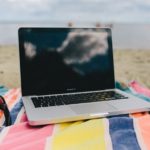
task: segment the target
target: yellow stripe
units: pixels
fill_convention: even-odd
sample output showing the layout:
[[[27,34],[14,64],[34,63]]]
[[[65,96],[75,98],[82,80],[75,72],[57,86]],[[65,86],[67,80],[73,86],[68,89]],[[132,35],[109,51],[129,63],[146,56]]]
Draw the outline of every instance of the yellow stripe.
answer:
[[[62,132],[64,130],[69,128],[73,126],[76,127],[74,126],[82,123],[84,122],[82,121],[78,121],[74,122],[62,123],[59,125],[59,129],[58,132]]]
[[[68,127],[67,129],[67,124],[62,124],[62,130],[55,135],[54,135],[52,140],[51,143],[52,150],[101,150],[99,149],[104,150],[106,149],[105,140],[105,130],[104,126],[103,119],[94,119],[96,120],[91,120],[83,122],[76,122],[75,124],[73,123],[68,123]]]

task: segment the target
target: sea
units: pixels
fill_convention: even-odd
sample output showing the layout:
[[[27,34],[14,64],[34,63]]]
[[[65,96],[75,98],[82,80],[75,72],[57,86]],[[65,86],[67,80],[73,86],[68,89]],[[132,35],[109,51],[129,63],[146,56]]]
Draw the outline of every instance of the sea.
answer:
[[[150,50],[150,24],[132,23],[133,24],[123,23],[113,23],[111,24],[112,30],[113,48],[115,49],[119,49],[124,50],[129,49],[138,50],[136,49],[144,50],[142,49],[149,50]],[[69,24],[66,23],[58,22],[14,22],[0,22],[0,45],[18,45],[18,32],[17,32],[19,27],[65,27]],[[88,22],[82,22],[84,23],[73,24],[74,27],[94,27],[95,25],[94,23]]]

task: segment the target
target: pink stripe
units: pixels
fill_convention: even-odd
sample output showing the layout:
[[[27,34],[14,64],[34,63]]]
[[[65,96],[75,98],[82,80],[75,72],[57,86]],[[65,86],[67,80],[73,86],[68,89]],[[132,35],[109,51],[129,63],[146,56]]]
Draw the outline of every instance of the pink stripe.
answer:
[[[4,97],[8,106],[8,109],[11,110],[12,110],[12,109],[16,103],[20,100],[21,94],[20,93],[20,89],[13,89],[11,90],[10,90],[6,93],[5,93]],[[1,122],[0,124],[0,126],[2,122],[3,125],[3,121],[1,121],[1,120],[5,119],[4,118],[3,112],[0,112],[0,122]]]
[[[27,120],[28,122],[27,117],[25,113],[21,116],[21,118],[20,122],[27,122]]]
[[[16,89],[12,89],[10,90],[5,94],[5,98],[6,98],[10,95],[13,94]]]
[[[42,140],[38,140],[28,143],[23,143],[13,148],[10,149],[13,150],[44,150],[45,149],[46,139],[40,139]]]
[[[39,146],[42,149],[44,149],[44,147],[46,140],[47,137],[52,135],[53,129],[53,125],[49,125],[40,127],[33,127],[29,126],[27,122],[23,123],[21,123],[17,125],[13,125],[10,129],[8,133],[1,144],[0,145],[1,149],[12,149],[13,147],[17,148],[16,147],[24,145],[21,149],[25,148],[23,147],[28,147],[28,149],[33,149],[32,145],[34,145],[35,144],[34,149],[39,149]],[[36,144],[34,143],[36,142]]]
[[[10,111],[12,107],[19,99],[18,99],[20,96],[20,89],[11,89],[13,90],[9,90],[4,96],[5,99],[9,109]],[[3,112],[0,112],[0,120],[3,116]]]
[[[135,81],[134,81],[130,83],[129,82],[129,86],[133,88],[137,93],[142,94],[146,96],[150,97],[150,89],[145,88],[139,85],[139,83]]]
[[[4,95],[4,97],[8,106],[9,110],[11,109],[14,104],[18,101],[21,96],[20,89],[13,89],[11,90]]]
[[[147,148],[145,149],[150,150],[150,115],[148,114],[145,115],[140,117],[138,117],[136,118],[136,122],[138,126],[139,129],[138,130],[140,133],[136,135],[140,135],[139,139],[142,139],[143,145]]]
[[[12,89],[8,91],[4,96],[4,97],[7,103],[11,98],[10,97],[14,95],[18,89]]]

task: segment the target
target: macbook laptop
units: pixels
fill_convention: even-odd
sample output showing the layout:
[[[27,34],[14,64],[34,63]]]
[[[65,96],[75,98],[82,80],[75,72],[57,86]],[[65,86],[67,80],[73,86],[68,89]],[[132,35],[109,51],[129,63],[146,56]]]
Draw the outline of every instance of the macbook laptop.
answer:
[[[28,119],[30,125],[37,125],[50,124],[71,121],[102,117],[150,110],[150,103],[116,89],[115,86],[112,40],[111,30],[107,28],[19,28],[19,45],[20,57],[21,79],[22,97]]]

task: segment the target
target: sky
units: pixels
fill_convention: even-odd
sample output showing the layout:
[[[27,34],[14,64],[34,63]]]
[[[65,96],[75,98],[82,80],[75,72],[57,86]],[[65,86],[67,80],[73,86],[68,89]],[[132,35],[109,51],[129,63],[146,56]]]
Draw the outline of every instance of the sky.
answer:
[[[125,23],[150,23],[150,0],[22,0],[0,0],[0,22],[11,21],[73,21],[77,21],[81,22],[84,21],[98,22]]]

